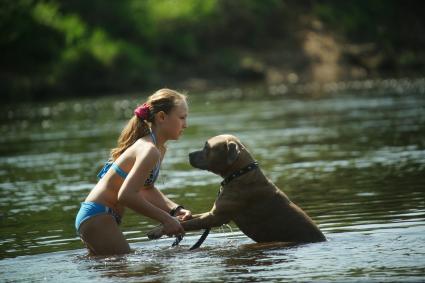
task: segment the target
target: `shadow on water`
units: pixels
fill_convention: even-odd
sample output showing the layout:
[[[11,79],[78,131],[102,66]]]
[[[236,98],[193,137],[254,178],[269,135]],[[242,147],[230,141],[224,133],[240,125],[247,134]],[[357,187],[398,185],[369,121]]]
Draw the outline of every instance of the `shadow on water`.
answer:
[[[167,195],[195,212],[207,211],[213,203],[221,180],[212,174],[191,168],[187,161],[188,152],[202,147],[206,139],[216,134],[231,133],[239,136],[255,156],[266,174],[317,222],[328,238],[328,242],[288,247],[278,244],[255,244],[235,227],[213,230],[201,248],[193,252],[186,250],[199,238],[199,233],[189,233],[179,247],[171,248],[172,238],[148,242],[144,234],[156,224],[129,211],[121,227],[135,252],[127,256],[88,258],[74,230],[73,223],[79,204],[96,182],[96,175],[133,108],[139,101],[134,97],[111,97],[94,100],[59,102],[40,105],[20,105],[0,111],[0,279],[8,281],[70,281],[94,282],[211,281],[252,282],[265,281],[424,281],[425,202],[425,79],[409,80],[405,79],[326,84],[323,96],[308,95],[309,85],[288,90],[282,87],[237,89],[190,95],[189,127],[180,141],[170,143],[157,186]]]

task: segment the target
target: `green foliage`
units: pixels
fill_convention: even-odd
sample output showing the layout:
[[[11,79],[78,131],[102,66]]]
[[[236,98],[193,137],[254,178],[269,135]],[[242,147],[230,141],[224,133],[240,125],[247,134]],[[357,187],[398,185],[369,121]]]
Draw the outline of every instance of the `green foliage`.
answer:
[[[392,33],[387,29],[391,27],[388,24],[395,18],[396,12],[396,1],[367,0],[348,0],[346,1],[336,1],[322,2],[319,4],[314,5],[313,11],[324,21],[338,30],[343,34],[355,40],[368,41],[376,39],[377,37],[382,38],[387,37]]]
[[[421,1],[377,0],[316,1],[268,0],[264,1],[250,0],[90,0],[15,0],[0,2],[0,58],[2,63],[0,67],[1,91],[7,100],[34,99],[51,96],[55,93],[84,95],[88,93],[121,91],[151,87],[161,82],[164,77],[173,77],[177,80],[186,74],[183,70],[190,69],[197,74],[229,76],[240,74],[244,64],[242,49],[260,50],[273,44],[276,39],[295,42],[296,34],[302,25],[302,15],[312,15],[321,19],[327,26],[353,41],[362,42],[376,42],[389,54],[394,54],[407,45],[413,48],[402,52],[397,62],[402,65],[414,64],[419,50],[425,45],[424,38],[408,30],[412,25],[418,33],[424,30]]]
[[[391,48],[396,48],[410,44],[414,45],[418,43],[423,44],[425,41],[423,35],[416,32],[425,32],[425,19],[422,14],[425,8],[425,2],[416,0],[407,1],[387,0],[356,0],[334,1],[321,1],[313,5],[313,13],[326,23],[328,26],[337,31],[342,35],[356,42],[375,42],[383,46]]]

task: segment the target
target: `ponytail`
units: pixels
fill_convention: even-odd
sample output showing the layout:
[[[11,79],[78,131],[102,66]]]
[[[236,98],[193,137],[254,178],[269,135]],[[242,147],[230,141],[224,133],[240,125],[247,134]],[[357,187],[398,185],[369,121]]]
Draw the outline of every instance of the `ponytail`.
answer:
[[[137,107],[134,111],[134,115],[128,122],[122,131],[118,139],[117,146],[110,151],[111,159],[114,161],[128,148],[132,145],[139,139],[151,133],[150,125],[155,123],[155,114],[161,111],[167,114],[180,102],[186,100],[186,95],[185,95],[173,90],[164,88],[159,90],[148,98],[147,102]]]

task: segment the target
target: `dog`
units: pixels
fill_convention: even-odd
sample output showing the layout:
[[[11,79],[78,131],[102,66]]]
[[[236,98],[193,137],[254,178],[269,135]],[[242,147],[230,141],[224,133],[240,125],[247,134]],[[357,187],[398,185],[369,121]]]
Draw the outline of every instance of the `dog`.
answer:
[[[224,178],[217,198],[211,210],[205,213],[194,215],[192,219],[181,222],[185,231],[191,231],[218,227],[229,222],[233,221],[244,234],[256,242],[283,242],[293,244],[326,241],[325,237],[313,220],[299,207],[295,204],[274,184],[264,174],[247,149],[238,138],[232,135],[219,135],[209,139],[202,150],[196,151],[189,154],[189,161],[193,167],[203,170],[207,170]],[[147,233],[150,239],[157,239],[163,235],[161,225]]]

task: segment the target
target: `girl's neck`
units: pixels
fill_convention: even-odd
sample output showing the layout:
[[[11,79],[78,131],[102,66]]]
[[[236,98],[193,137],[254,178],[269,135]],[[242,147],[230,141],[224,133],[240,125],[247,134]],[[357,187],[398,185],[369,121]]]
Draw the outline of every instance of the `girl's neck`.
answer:
[[[154,136],[156,140],[156,146],[159,148],[165,148],[165,144],[167,140],[160,134],[160,131],[154,127],[151,128],[152,133]]]

